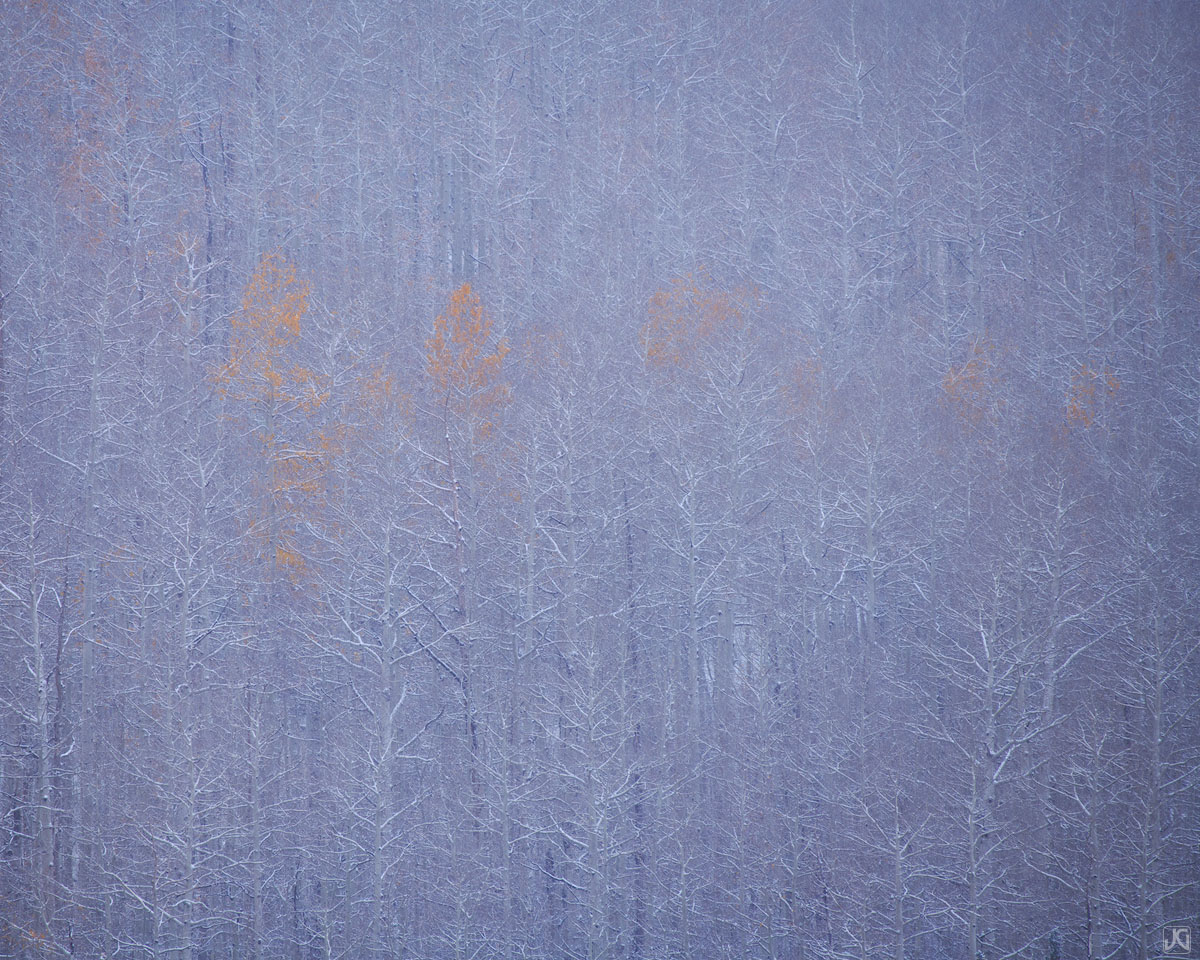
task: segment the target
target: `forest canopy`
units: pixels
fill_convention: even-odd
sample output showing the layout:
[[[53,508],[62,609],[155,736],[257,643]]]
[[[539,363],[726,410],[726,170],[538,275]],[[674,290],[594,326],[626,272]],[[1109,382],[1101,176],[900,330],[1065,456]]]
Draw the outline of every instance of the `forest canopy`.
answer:
[[[1200,620],[1199,6],[1180,2],[689,2],[685,3],[12,0],[0,10],[0,957],[227,960],[401,958],[1146,960],[1172,954],[1171,929],[1200,930]]]

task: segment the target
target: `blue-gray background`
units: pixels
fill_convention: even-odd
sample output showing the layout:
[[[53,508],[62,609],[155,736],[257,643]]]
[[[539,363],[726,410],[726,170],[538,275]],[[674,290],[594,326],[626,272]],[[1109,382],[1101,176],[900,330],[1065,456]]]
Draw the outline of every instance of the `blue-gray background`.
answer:
[[[205,960],[357,958],[1138,958],[1160,952],[1162,923],[1197,914],[1200,840],[1196,544],[1200,415],[1196,3],[727,3],[41,2],[12,0],[0,21],[0,956]]]

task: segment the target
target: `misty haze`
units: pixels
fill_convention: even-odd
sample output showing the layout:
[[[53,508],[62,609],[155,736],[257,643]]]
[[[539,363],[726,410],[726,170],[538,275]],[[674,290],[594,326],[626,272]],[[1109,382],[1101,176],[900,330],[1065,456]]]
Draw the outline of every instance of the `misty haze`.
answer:
[[[1183,0],[912,0],[5,0],[0,6],[0,958],[128,960],[1200,960],[1200,4]]]

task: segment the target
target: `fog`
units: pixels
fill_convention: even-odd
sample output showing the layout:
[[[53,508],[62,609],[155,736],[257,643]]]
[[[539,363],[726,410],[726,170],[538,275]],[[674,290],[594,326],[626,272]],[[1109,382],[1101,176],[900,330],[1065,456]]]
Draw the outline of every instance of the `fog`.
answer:
[[[0,22],[0,957],[208,960],[499,958],[682,960],[1172,960],[1200,933],[1200,555],[1200,116],[1200,7],[1186,2],[515,2],[11,0]]]

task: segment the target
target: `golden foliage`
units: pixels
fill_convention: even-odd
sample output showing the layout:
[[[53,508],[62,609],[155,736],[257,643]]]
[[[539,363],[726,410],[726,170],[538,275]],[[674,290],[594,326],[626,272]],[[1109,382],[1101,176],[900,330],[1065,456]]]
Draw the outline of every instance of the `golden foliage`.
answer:
[[[508,400],[511,389],[502,378],[502,364],[511,347],[502,339],[493,344],[492,320],[468,282],[452,293],[447,309],[435,319],[433,335],[426,341],[427,372],[437,391],[449,408],[469,422],[476,437],[484,437],[491,431],[497,412]]]
[[[548,368],[565,369],[568,365],[568,357],[569,351],[565,335],[561,329],[555,329],[548,326],[540,326],[527,331],[520,352],[523,359],[539,371],[544,371]]]
[[[995,345],[987,338],[979,338],[972,342],[968,358],[961,364],[951,366],[942,380],[943,399],[963,426],[972,427],[980,426],[995,403],[1003,404],[1003,400],[996,399],[1000,382],[996,367]]]
[[[307,422],[330,397],[323,377],[296,362],[302,322],[308,306],[309,288],[289,261],[275,253],[264,255],[244,288],[240,312],[233,317],[228,360],[215,376],[219,392],[230,401],[230,415],[253,427],[261,459],[260,491],[262,498],[257,517],[250,517],[248,531],[262,542],[263,555],[273,559],[275,567],[296,584],[304,578],[305,559],[297,543],[300,530],[322,504],[330,460],[338,447],[323,431],[310,429]]]
[[[1120,382],[1110,368],[1094,369],[1085,361],[1073,375],[1071,384],[1067,391],[1066,422],[1069,427],[1081,426],[1086,429],[1092,426],[1096,419],[1099,405],[1106,396],[1112,398],[1120,388]]]
[[[218,376],[218,383],[223,393],[242,399],[262,399],[277,392],[285,382],[279,365],[288,347],[299,338],[301,320],[307,308],[309,290],[307,284],[297,279],[294,265],[274,253],[262,256],[258,267],[244,288],[240,312],[233,317],[229,360]],[[320,393],[316,388],[316,379],[309,371],[297,367],[290,371],[290,379],[311,406],[320,405]]]
[[[366,423],[378,425],[391,424],[411,416],[411,396],[401,388],[399,382],[383,363],[376,363],[365,370],[357,379],[357,403]]]
[[[668,287],[655,292],[649,303],[649,318],[640,331],[641,346],[646,363],[656,367],[690,366],[697,353],[707,342],[740,330],[745,326],[748,308],[758,304],[762,296],[755,290],[737,289],[731,292],[716,287],[704,271],[675,278]]]
[[[140,191],[136,181],[146,174],[147,139],[164,133],[162,124],[153,118],[159,117],[162,103],[142,81],[136,67],[142,61],[135,37],[113,33],[106,24],[96,22],[88,35],[86,19],[72,23],[58,15],[57,4],[50,6],[39,32],[55,36],[61,46],[75,51],[76,70],[63,72],[59,63],[47,64],[46,78],[34,81],[44,92],[34,107],[50,143],[57,148],[56,162],[45,173],[59,176],[61,204],[79,223],[84,244],[92,250],[106,242],[130,243],[114,229],[130,215],[131,201]],[[155,218],[140,231],[139,243],[154,236],[165,218]],[[62,92],[67,94],[70,110],[54,108]],[[137,257],[132,249],[124,255]]]

